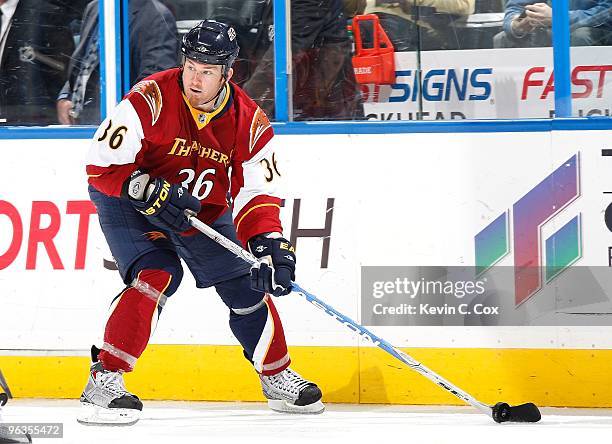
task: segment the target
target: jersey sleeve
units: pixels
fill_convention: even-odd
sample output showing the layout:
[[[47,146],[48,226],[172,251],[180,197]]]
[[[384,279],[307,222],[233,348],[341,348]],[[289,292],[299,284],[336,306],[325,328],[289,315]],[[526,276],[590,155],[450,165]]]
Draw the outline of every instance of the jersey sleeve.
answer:
[[[90,145],[86,158],[86,168],[89,183],[102,193],[112,196],[120,196],[123,183],[137,167],[137,159],[143,149],[143,140],[145,136],[141,119],[128,95],[112,112],[111,115],[104,120],[97,130]]]
[[[279,218],[281,201],[279,190],[281,176],[279,172],[277,155],[274,148],[277,142],[274,136],[272,127],[264,112],[259,107],[251,120],[248,143],[239,144],[232,162],[232,179],[231,192],[233,200],[233,217],[238,239],[246,246],[247,241],[255,235],[267,232],[282,232],[282,226]]]

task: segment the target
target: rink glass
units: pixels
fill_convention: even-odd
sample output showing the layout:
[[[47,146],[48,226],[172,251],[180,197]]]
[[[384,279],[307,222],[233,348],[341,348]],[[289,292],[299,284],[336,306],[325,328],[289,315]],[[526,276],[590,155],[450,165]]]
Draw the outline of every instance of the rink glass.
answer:
[[[180,36],[200,19],[211,18],[229,22],[236,27],[242,49],[235,67],[235,82],[247,90],[267,113],[278,122],[315,121],[448,121],[492,120],[492,124],[501,119],[547,119],[555,117],[610,117],[609,76],[607,72],[610,39],[608,10],[592,41],[578,43],[581,31],[572,17],[579,2],[566,0],[554,2],[552,12],[563,18],[561,26],[571,37],[571,56],[561,57],[570,44],[554,33],[548,25],[531,32],[512,47],[499,47],[504,19],[510,3],[502,0],[478,0],[466,10],[442,10],[421,6],[417,0],[324,0],[314,14],[307,1],[237,0],[162,0],[174,14]],[[395,46],[395,78],[392,84],[358,83],[351,71],[355,47],[351,16],[375,13]],[[0,116],[3,126],[31,126],[57,124],[53,90],[46,98],[37,92],[41,76],[24,72],[18,80],[32,96],[18,103],[30,113],[14,118],[9,113],[16,108],[4,96]],[[101,40],[101,45],[118,51],[116,68],[117,100],[132,86],[124,79],[129,52],[127,21],[121,11],[126,10],[127,0],[103,0],[102,6],[114,4],[114,25],[123,32],[119,42]],[[73,45],[78,45],[85,1],[41,0],[40,5],[49,3],[65,10],[60,18],[71,34]],[[80,124],[95,125],[106,114],[105,91],[103,87],[90,101],[99,112],[99,116],[83,120]],[[374,30],[372,24],[364,24],[364,47],[370,47]],[[103,63],[99,84],[107,84],[108,63]],[[337,131],[357,131],[352,127],[344,126]],[[23,57],[32,57],[32,50],[23,50]],[[83,137],[80,129],[73,137]],[[563,107],[554,101],[565,100]],[[553,54],[552,47],[562,49]],[[53,129],[59,135],[67,132]],[[553,66],[558,73],[553,78]]]

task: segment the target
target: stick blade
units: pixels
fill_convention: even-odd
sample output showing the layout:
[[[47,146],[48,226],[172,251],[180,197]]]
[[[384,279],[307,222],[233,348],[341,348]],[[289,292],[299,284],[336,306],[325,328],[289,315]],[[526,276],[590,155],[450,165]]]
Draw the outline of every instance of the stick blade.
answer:
[[[507,403],[499,402],[492,409],[492,416],[495,421],[499,423],[506,422],[534,423],[539,421],[541,418],[541,413],[535,404],[531,403],[527,403],[515,406],[509,406]]]

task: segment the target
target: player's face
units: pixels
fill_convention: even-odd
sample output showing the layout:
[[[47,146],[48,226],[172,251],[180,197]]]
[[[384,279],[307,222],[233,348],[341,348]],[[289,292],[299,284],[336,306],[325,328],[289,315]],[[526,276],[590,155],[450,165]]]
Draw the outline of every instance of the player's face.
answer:
[[[189,102],[194,108],[206,111],[211,111],[213,106],[213,102],[225,80],[223,76],[223,66],[200,63],[194,60],[186,59],[183,70],[183,80],[184,92]],[[228,74],[228,81],[234,73],[231,68]]]

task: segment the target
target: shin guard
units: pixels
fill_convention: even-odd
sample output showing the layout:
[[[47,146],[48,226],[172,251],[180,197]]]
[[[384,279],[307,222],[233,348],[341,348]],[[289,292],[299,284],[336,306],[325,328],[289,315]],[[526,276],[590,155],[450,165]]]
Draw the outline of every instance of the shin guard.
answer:
[[[255,348],[253,355],[253,363],[256,370],[263,375],[273,375],[282,371],[288,367],[290,363],[290,358],[288,352],[282,324],[277,311],[270,296],[266,294],[264,299],[267,309],[267,318],[262,332]]]
[[[145,269],[138,273],[131,286],[125,289],[116,302],[115,307],[107,321],[102,349],[99,355],[99,359],[106,370],[115,371],[122,370],[128,372],[134,369],[136,361],[147,346],[151,333],[152,324],[157,314],[157,308],[165,303],[166,297],[164,293],[172,281],[172,275],[166,271]]]

